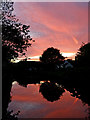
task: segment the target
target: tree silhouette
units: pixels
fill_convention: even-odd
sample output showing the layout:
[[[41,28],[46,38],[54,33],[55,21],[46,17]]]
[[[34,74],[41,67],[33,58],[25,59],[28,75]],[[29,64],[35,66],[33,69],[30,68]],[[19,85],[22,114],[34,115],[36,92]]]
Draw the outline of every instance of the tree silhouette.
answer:
[[[30,30],[29,32],[29,27],[31,26],[25,25],[24,25],[21,23],[19,21],[16,17],[16,16],[12,14],[13,10],[14,10],[13,6],[13,2],[1,2],[2,12],[2,52],[3,56],[2,57],[3,61],[11,62],[10,61],[10,60],[15,58],[19,56],[19,55],[23,56],[21,55],[25,55],[25,51],[27,50],[27,47],[31,46],[31,43],[32,39],[29,34]]]
[[[83,42],[83,44],[79,49],[79,51],[78,51],[76,56],[75,59],[77,63],[81,65],[81,64],[85,65],[83,64],[90,64],[90,43],[84,44]]]
[[[61,98],[59,97],[63,95],[61,94],[66,91],[63,89],[65,88],[58,86],[54,83],[44,82],[46,83],[41,84],[39,92],[41,92],[44,97],[45,98],[49,101],[52,102],[57,100]]]
[[[59,50],[55,48],[51,47],[52,48],[49,48],[43,52],[42,56],[40,57],[40,61],[44,62],[45,63],[53,63],[64,60],[64,57],[60,54],[60,50]]]

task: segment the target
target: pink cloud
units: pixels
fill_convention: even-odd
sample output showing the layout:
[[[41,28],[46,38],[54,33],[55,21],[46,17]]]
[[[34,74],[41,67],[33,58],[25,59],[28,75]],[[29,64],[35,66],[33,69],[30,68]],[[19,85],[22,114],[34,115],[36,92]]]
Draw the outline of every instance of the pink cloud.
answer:
[[[33,43],[32,47],[28,49],[27,56],[34,56],[41,55],[43,52],[43,50],[47,49],[47,48],[52,46],[61,50],[61,52],[77,52],[77,51],[80,46],[82,42],[87,42],[88,40],[88,3],[54,3],[50,2],[40,3],[33,3],[28,2],[30,3],[16,3],[15,6],[16,14],[20,19],[23,23],[32,25],[31,26],[31,35],[33,38],[34,40],[34,37],[36,41],[37,42]]]

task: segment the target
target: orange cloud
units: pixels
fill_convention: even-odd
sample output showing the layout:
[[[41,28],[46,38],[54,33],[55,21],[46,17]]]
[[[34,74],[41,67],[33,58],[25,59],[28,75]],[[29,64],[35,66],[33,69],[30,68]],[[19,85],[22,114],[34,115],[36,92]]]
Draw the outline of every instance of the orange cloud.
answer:
[[[32,25],[31,26],[31,36],[35,39],[35,43],[33,43],[32,47],[29,48],[27,52],[27,57],[41,55],[43,52],[43,50],[47,49],[47,48],[52,46],[61,50],[61,52],[77,52],[78,49],[82,43],[88,41],[88,3],[62,3],[54,3],[50,2],[40,3],[27,3],[24,2],[20,3],[16,3],[15,6],[16,14],[20,19],[23,23]],[[21,11],[23,12],[20,12]],[[23,16],[25,17],[22,17]]]
[[[72,37],[75,43],[78,44],[78,41],[74,36]]]

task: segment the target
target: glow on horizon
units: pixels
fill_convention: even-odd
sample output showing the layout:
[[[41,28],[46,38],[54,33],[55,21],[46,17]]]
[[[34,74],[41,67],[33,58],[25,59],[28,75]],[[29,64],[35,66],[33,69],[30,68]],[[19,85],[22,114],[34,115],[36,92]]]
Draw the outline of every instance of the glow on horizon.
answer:
[[[70,57],[75,56],[76,53],[63,53],[61,54],[65,57]]]
[[[64,57],[71,58],[74,56],[75,56],[76,53],[63,53],[65,52],[61,53]],[[39,60],[40,56],[33,56],[28,58],[30,58],[30,61],[41,61]],[[74,59],[74,58],[73,57],[73,59]]]
[[[67,57],[67,59],[73,59],[74,61],[75,57],[75,54],[77,53],[66,53],[62,52],[61,54],[65,57]],[[39,59],[41,55],[37,55],[39,56],[32,56],[27,58],[27,61],[40,61],[40,59]],[[15,61],[11,60],[11,62],[15,63],[19,63],[17,62],[24,60],[20,58],[16,59]]]

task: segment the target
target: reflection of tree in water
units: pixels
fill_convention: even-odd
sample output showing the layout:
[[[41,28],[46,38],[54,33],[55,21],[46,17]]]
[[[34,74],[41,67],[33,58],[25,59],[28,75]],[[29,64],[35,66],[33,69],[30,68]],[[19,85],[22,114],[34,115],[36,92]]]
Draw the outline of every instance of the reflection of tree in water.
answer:
[[[88,112],[88,120],[90,120],[90,105],[87,110]]]
[[[88,104],[88,106],[90,106],[90,92],[89,91],[90,91],[89,80],[86,81],[86,79],[84,80],[84,79],[82,79],[82,82],[79,82],[77,83],[77,81],[75,82],[74,80],[71,80],[68,82],[68,81],[63,82],[62,84],[68,92],[69,91],[71,93],[71,96],[81,99],[84,104]],[[78,81],[81,81],[77,78]],[[84,82],[83,81],[84,81]],[[86,82],[85,82],[86,81]]]
[[[3,87],[2,91],[3,90],[2,94],[3,92],[2,99],[2,120],[18,120],[17,116],[19,115],[20,111],[16,111],[18,112],[14,114],[13,111],[14,110],[9,111],[7,110],[8,106],[11,101],[11,95],[10,91],[11,93],[12,84],[12,80],[10,75],[6,75],[6,77],[4,72],[3,79],[3,85],[2,89]],[[5,69],[4,68],[4,70],[5,70]]]
[[[39,92],[41,92],[44,97],[45,98],[49,101],[51,101],[52,102],[57,100],[60,99],[60,95],[61,96],[63,92],[65,92],[64,88],[61,86],[56,85],[58,84],[47,82],[41,84]]]

